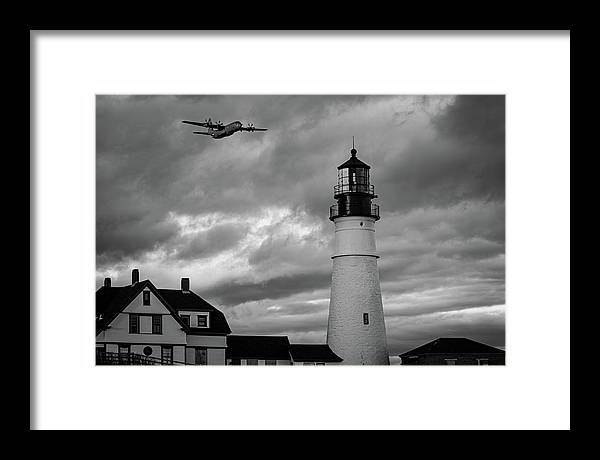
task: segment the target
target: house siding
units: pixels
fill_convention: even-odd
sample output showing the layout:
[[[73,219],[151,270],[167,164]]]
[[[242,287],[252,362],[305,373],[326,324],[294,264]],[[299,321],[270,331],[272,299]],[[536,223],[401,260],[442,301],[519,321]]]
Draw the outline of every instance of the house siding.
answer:
[[[195,347],[202,347],[207,349],[207,364],[212,365],[225,365],[226,336],[214,336],[188,335],[166,306],[150,289],[143,289],[150,291],[150,305],[143,305],[143,290],[114,318],[109,328],[97,334],[96,343],[104,346],[107,353],[118,353],[120,344],[129,344],[130,352],[134,354],[144,355],[144,349],[149,346],[151,350],[150,358],[162,359],[162,345],[172,346],[173,352],[173,362],[179,363],[195,364]],[[129,333],[129,318],[131,314],[140,315],[139,328],[139,333]],[[162,323],[161,334],[152,334],[152,315],[161,315]]]

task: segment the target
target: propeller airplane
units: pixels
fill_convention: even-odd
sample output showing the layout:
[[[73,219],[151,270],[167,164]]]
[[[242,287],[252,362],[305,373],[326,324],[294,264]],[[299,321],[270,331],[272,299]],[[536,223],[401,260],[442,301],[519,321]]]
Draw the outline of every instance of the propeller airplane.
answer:
[[[230,136],[239,131],[240,132],[268,131],[266,128],[257,128],[251,123],[244,127],[240,121],[235,121],[224,125],[220,120],[215,123],[209,118],[202,122],[200,122],[183,120],[182,123],[204,127],[208,129],[208,131],[195,131],[192,133],[197,134],[210,136],[215,139],[219,139]]]

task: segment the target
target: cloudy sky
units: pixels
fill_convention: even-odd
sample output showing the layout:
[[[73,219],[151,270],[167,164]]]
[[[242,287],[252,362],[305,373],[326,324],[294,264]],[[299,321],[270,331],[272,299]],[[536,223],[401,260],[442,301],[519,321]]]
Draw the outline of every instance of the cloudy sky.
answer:
[[[504,348],[505,332],[505,101],[504,96],[317,96],[97,96],[96,146],[97,286],[109,275],[116,286],[130,283],[131,268],[139,267],[141,279],[151,279],[158,288],[179,288],[181,277],[190,277],[192,290],[224,312],[234,333],[288,335],[293,343],[325,342],[330,288],[333,224],[327,218],[339,165],[348,158],[354,134],[359,158],[370,165],[381,214],[376,230],[381,285],[390,355],[395,355],[440,336],[465,336]],[[220,140],[191,134],[196,129],[180,121],[206,119],[248,122],[270,129],[264,133],[238,133]]]

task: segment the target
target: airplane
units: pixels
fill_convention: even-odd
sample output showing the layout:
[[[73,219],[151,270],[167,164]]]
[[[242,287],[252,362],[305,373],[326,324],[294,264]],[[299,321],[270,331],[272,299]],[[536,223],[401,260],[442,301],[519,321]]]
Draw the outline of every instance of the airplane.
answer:
[[[249,123],[245,128],[240,121],[234,121],[224,126],[220,120],[216,123],[213,123],[211,119],[209,118],[203,122],[199,122],[183,120],[182,123],[205,127],[209,130],[206,132],[195,131],[194,134],[208,135],[215,139],[219,139],[230,136],[236,132],[241,131],[251,132],[256,131],[268,131],[264,128],[256,128],[253,124]]]

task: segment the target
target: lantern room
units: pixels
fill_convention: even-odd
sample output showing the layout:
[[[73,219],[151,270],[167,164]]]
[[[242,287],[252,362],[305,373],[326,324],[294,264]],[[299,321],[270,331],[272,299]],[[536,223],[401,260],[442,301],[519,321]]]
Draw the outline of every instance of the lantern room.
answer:
[[[374,195],[374,187],[370,183],[370,166],[359,160],[356,156],[357,151],[353,148],[351,151],[351,158],[337,168],[338,170],[338,182],[334,189],[334,197],[337,198],[337,195],[350,192],[357,193],[366,193],[370,195]]]
[[[373,217],[379,220],[379,209],[378,205],[372,204],[371,200],[378,197],[374,192],[374,186],[370,184],[370,166],[360,160],[356,157],[357,151],[354,146],[350,152],[352,157],[338,167],[338,181],[334,188],[334,197],[338,203],[330,207],[330,219],[333,220],[338,217],[347,216],[360,216]]]

